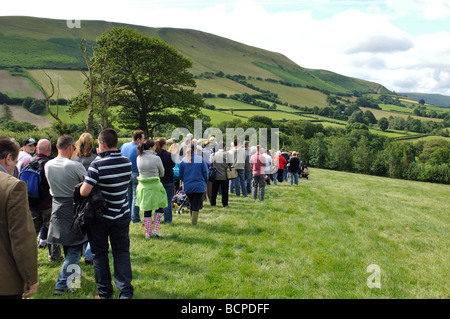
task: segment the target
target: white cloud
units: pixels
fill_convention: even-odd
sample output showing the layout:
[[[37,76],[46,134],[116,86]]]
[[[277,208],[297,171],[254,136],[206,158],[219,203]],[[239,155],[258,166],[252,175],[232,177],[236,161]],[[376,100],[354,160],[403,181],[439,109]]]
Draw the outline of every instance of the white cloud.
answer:
[[[450,18],[450,2],[447,0],[386,0],[386,4],[389,9],[393,11],[400,16],[415,15],[430,20]]]

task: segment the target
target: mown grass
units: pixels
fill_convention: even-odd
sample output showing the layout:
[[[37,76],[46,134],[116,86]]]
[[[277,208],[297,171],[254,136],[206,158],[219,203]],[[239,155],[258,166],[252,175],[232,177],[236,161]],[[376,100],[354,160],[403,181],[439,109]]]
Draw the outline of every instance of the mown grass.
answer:
[[[311,179],[300,181],[299,187],[285,184],[267,186],[265,202],[261,202],[231,195],[229,208],[212,207],[206,202],[196,227],[190,225],[189,213],[174,215],[173,224],[163,224],[160,229],[163,239],[144,239],[144,228],[138,224],[130,224],[131,254],[135,292],[134,298],[141,299],[151,298],[192,299],[204,298],[219,299],[261,298],[265,299],[336,298],[450,298],[449,266],[450,219],[448,195],[450,188],[446,185],[414,182],[324,170],[312,169]],[[55,298],[52,294],[61,263],[49,264],[46,251],[39,250],[40,287],[35,298]],[[75,293],[56,298],[91,299],[96,291],[93,268],[80,262],[83,273],[81,287]],[[381,272],[381,289],[367,287],[367,267],[372,264],[380,265]]]

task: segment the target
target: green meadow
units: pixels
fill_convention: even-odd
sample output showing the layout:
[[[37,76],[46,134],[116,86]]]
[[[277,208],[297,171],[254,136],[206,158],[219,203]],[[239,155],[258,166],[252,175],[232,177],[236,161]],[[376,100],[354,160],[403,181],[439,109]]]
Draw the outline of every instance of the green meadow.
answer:
[[[139,224],[130,224],[131,258],[136,299],[244,299],[248,298],[277,299],[332,299],[386,299],[450,298],[449,266],[450,218],[449,185],[415,182],[317,169],[312,169],[309,180],[302,179],[298,186],[286,184],[266,186],[265,202],[230,195],[229,208],[221,208],[219,196],[218,206],[212,207],[206,202],[200,213],[198,226],[191,226],[188,212],[174,215],[172,224],[162,224],[160,231],[162,238],[144,239],[144,227]],[[83,274],[79,290],[59,297],[53,296],[54,287],[61,263],[48,263],[46,249],[39,251],[39,267],[40,287],[34,298],[92,299],[96,290],[93,267],[80,262]],[[379,265],[380,288],[369,288],[371,272],[367,271],[368,265]],[[114,297],[119,298],[116,289]]]

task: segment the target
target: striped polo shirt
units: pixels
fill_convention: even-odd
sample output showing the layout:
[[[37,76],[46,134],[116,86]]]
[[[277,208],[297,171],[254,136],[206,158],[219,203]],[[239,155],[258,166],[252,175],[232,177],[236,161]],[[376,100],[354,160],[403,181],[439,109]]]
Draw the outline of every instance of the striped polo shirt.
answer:
[[[130,212],[128,204],[127,193],[129,183],[132,171],[132,165],[129,159],[124,156],[117,150],[113,151],[107,151],[102,153],[91,163],[84,181],[93,186],[98,185],[104,198],[109,211],[108,215],[102,216],[109,219],[117,219],[125,215]]]

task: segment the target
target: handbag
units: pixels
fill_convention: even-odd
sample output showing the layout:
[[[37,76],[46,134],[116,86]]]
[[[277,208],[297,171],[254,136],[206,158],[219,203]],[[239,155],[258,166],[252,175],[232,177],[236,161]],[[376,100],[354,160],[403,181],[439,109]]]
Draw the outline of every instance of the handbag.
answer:
[[[227,179],[236,179],[238,174],[235,168],[230,165],[232,164],[229,164],[229,166],[226,172],[227,172]]]
[[[216,179],[216,169],[212,163],[209,167],[209,180],[212,181]]]

